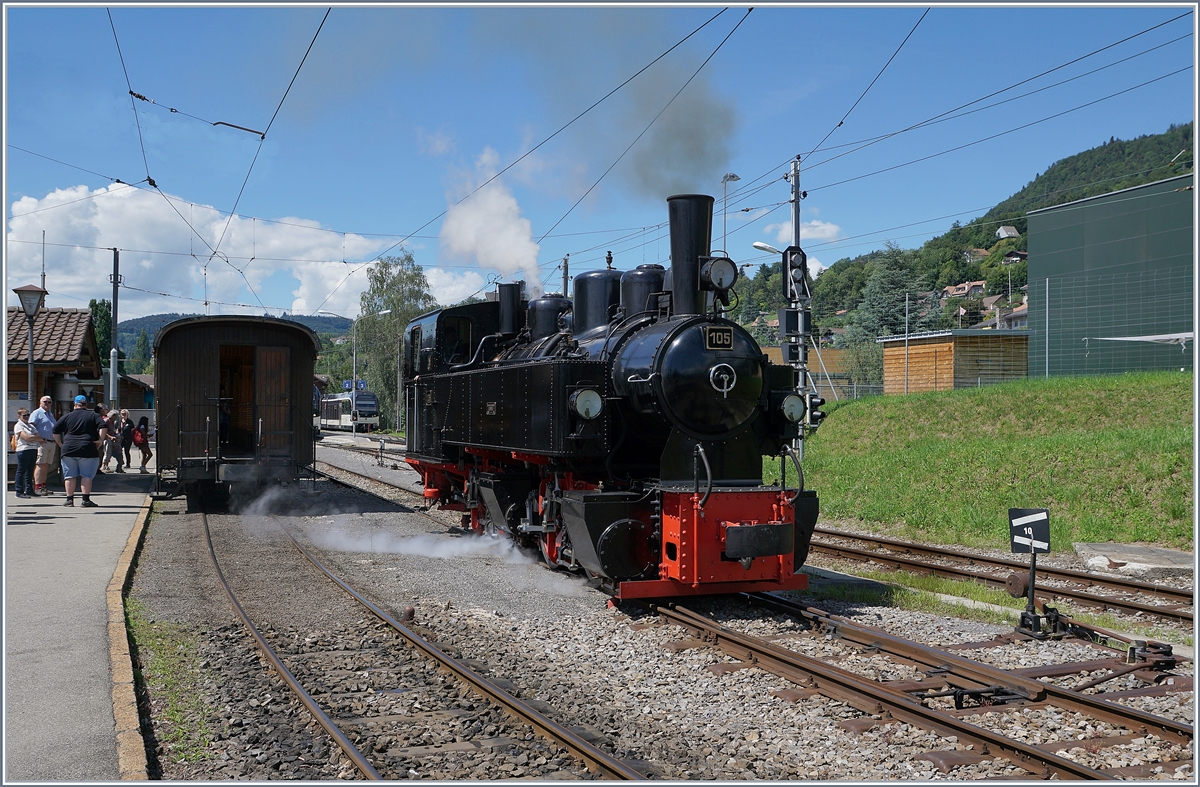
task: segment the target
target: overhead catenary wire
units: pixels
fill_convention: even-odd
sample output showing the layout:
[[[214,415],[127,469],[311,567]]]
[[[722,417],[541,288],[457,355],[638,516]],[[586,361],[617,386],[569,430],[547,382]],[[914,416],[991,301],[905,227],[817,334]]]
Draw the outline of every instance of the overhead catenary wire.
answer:
[[[131,62],[134,62],[134,65],[138,66],[136,60],[131,60]],[[203,224],[198,224],[199,227],[203,227]],[[150,126],[148,126],[148,133],[150,130]],[[829,148],[824,148],[824,146],[822,146],[822,149],[827,149]],[[321,228],[312,228],[315,229],[323,229]],[[218,241],[218,244],[220,244],[220,241]],[[237,258],[231,258],[234,259],[239,259]],[[211,233],[208,234],[211,235]],[[245,183],[244,186],[245,188]],[[122,65],[124,65],[123,63]],[[827,185],[826,187],[828,187]],[[557,234],[556,236],[558,236]]]
[[[454,204],[458,205],[478,192],[528,156],[586,115],[630,82],[703,29],[728,9],[723,9],[702,24],[609,92],[528,151],[498,172]],[[416,235],[420,231],[445,215],[448,210],[444,210],[374,257],[377,259]],[[359,265],[348,273],[333,289],[327,297],[318,307],[323,306],[349,278],[374,260],[368,260]]]
[[[929,118],[907,129],[903,129],[885,136],[891,136],[932,122],[942,117],[1003,93],[1096,55],[1156,30],[1190,15],[1193,11],[1189,11],[1072,59],[1040,73],[1026,78]],[[745,191],[764,178],[777,173],[781,168],[789,165],[793,157],[790,157],[758,176],[745,182],[730,195],[736,205]],[[820,149],[819,145],[800,155],[806,158]]]
[[[133,91],[127,68],[124,60],[114,22],[111,15],[111,10],[106,9],[128,90],[138,132],[138,138],[147,175],[145,182],[165,199],[167,203],[185,223],[196,237],[200,238],[216,257],[216,251],[196,230],[189,221],[185,219],[161,190],[150,174],[135,98],[138,94]],[[258,298],[257,294],[243,274],[243,278],[251,292]],[[205,278],[207,273],[207,266],[204,267]]]
[[[1135,54],[1083,73],[1031,91],[964,112],[957,111],[1011,89],[1038,77],[1033,77],[974,101],[902,129],[857,143],[851,143],[856,147],[807,166],[807,172],[841,157],[858,151],[906,132],[926,127],[990,109],[1058,87],[1110,68],[1191,36],[1190,32],[1185,35]],[[1044,76],[1071,64],[1068,63],[1037,75]],[[1083,58],[1077,58],[1073,63]]]
[[[114,22],[111,15],[111,10],[106,8],[116,47],[130,96],[131,108],[134,114],[138,134],[138,138],[146,173],[145,181],[154,187],[154,182],[150,175],[149,167],[143,138],[133,92],[128,72],[123,56]]]
[[[1070,64],[1075,63],[1120,44],[1138,37],[1181,18],[1188,14],[1182,14],[1173,18],[1112,43],[1081,56],[1042,72],[1037,75],[1023,79],[1004,89],[998,91],[994,91],[988,95],[959,106],[956,109],[970,106],[991,96],[995,96],[1013,87],[1030,82],[1040,76],[1044,76],[1048,74],[1061,69]],[[1105,69],[1146,53],[1191,36],[1190,30],[1185,36],[1180,36],[1130,56],[1085,73],[1044,88],[1038,88],[1039,91],[1063,84],[1067,81],[1075,80],[1094,73],[1099,70]],[[32,151],[10,143],[8,147],[57,163],[118,183],[126,183],[122,179],[96,172],[43,154]],[[759,185],[750,190],[746,187],[739,189],[731,194],[731,206],[735,206],[749,196],[773,185],[774,180],[768,183]],[[287,226],[294,226],[320,232],[343,232],[342,230],[330,229],[291,222],[281,221],[257,217],[261,221]],[[918,128],[924,125],[963,116],[961,115],[950,116],[956,110],[952,109],[909,127],[910,128]],[[820,148],[826,150],[867,143],[877,140],[881,140],[904,131],[905,129],[876,137],[844,144],[825,147]],[[374,233],[358,232],[353,234],[365,237],[396,237],[396,233]],[[41,208],[33,212],[39,212],[73,204],[69,202],[58,205]],[[809,169],[820,166],[830,159],[826,159],[819,162],[809,164]],[[559,237],[570,233],[556,233],[548,237]],[[414,235],[410,237],[432,238],[437,236],[418,236]],[[136,188],[143,188],[135,183],[127,183]],[[14,214],[14,218],[31,214]],[[984,107],[970,111],[977,112],[988,107]],[[988,106],[993,107],[1005,102],[999,102]],[[212,210],[224,213],[218,208],[211,208]],[[1019,96],[1012,99],[1005,99],[1005,101],[1016,100]],[[111,191],[92,196],[100,196],[104,193],[114,193]],[[1026,97],[1032,93],[1021,94]],[[805,155],[811,155],[815,150]],[[748,209],[742,208],[743,213]]]
[[[616,159],[587,190],[548,231],[539,238],[538,244],[564,220],[568,217],[581,202],[586,198],[637,143],[688,86],[724,45],[737,30],[754,9],[750,8],[710,54],[656,115]]]
[[[845,121],[883,74],[914,33],[931,9],[926,8],[920,17],[892,55],[883,66],[875,77],[868,85],[860,96],[846,112],[842,118],[826,135],[816,147],[818,150],[838,128],[842,127]]]
[[[332,7],[328,8],[294,74],[266,128],[261,135],[257,149],[239,191],[232,209],[215,247],[212,247],[212,256],[220,256],[218,252],[227,234],[249,179],[262,149],[265,138],[284,103],[318,37],[321,30],[331,11]],[[231,265],[240,274],[248,289],[262,305],[261,299],[246,276],[244,270]],[[228,257],[221,257],[228,263]]]
[[[292,79],[284,93],[267,127],[262,133],[262,140],[267,135],[285,101],[289,92],[300,72],[321,30],[331,11],[331,7],[326,10],[325,15],[322,20],[295,72]]]
[[[837,186],[894,170],[964,149],[1043,123],[1144,87],[1192,69],[1190,65],[1147,81],[1071,108],[974,141],[902,163],[831,183],[809,187],[806,191],[811,192]]]

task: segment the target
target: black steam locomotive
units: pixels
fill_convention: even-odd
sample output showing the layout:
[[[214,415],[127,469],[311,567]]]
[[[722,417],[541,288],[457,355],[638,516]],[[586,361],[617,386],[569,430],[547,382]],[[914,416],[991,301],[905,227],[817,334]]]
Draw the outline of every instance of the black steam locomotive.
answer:
[[[770,362],[751,335],[721,314],[738,273],[731,259],[710,256],[713,197],[681,194],[668,199],[672,269],[647,264],[623,273],[609,268],[575,276],[573,302],[557,293],[522,301],[522,283],[499,284],[494,300],[439,310],[418,317],[407,328],[404,364],[408,462],[423,476],[426,497],[445,509],[464,511],[463,520],[478,532],[504,532],[525,546],[538,546],[548,565],[584,570],[615,597],[635,598],[804,588],[807,577],[796,572],[805,560],[819,508],[815,492],[763,484],[763,456],[795,457],[790,448],[805,414],[805,398],[796,393],[796,371]]]

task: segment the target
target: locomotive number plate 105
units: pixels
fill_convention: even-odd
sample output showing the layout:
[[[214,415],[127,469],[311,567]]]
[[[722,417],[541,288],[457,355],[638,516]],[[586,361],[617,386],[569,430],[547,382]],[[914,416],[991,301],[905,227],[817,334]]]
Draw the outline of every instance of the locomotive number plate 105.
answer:
[[[731,350],[733,347],[733,329],[728,326],[707,326],[705,337],[707,350]]]

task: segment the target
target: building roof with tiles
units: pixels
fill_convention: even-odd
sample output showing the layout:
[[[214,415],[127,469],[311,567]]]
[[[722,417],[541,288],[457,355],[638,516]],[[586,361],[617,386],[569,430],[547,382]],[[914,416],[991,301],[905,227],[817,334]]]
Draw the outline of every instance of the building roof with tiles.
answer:
[[[34,363],[39,366],[59,366],[77,368],[84,374],[99,376],[101,367],[97,343],[90,313],[88,309],[44,308],[37,313],[34,324]],[[7,360],[9,364],[27,364],[29,359],[27,319],[20,307],[9,307],[7,311]]]

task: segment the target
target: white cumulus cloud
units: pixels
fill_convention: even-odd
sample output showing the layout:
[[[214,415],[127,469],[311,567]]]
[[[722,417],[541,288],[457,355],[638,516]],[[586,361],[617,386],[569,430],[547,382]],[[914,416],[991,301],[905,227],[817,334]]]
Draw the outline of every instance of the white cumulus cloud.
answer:
[[[119,249],[123,287],[119,294],[118,319],[162,312],[203,312],[216,313],[311,313],[319,307],[351,316],[357,314],[359,293],[366,282],[365,268],[341,285],[350,272],[387,246],[391,241],[323,230],[316,221],[291,216],[272,221],[222,214],[211,206],[194,204],[153,190],[117,184],[92,190],[82,185],[54,191],[39,199],[27,196],[12,202],[6,249],[7,278],[13,284],[40,282],[42,263],[42,231],[46,241],[45,259],[47,306],[85,308],[90,299],[111,298],[112,247]]]
[[[440,249],[446,256],[460,261],[477,263],[480,267],[493,269],[505,276],[517,274],[526,279],[528,292],[532,295],[540,291],[537,258],[539,247],[532,239],[531,222],[522,216],[516,199],[500,178],[496,179],[458,204],[452,204],[495,175],[498,165],[498,154],[489,146],[477,160],[475,177],[466,177],[457,194],[448,195],[449,206],[440,231]]]
[[[439,304],[448,306],[459,302],[473,295],[483,296],[481,292],[485,285],[485,279],[481,274],[475,271],[467,271],[463,273],[453,273],[440,268],[431,268],[424,271],[429,287],[430,293]]]
[[[802,242],[812,240],[825,242],[838,239],[842,233],[839,226],[830,222],[815,220],[806,222],[801,220],[800,237]],[[764,227],[764,232],[768,235],[774,234],[775,246],[783,243],[784,247],[791,244],[793,236],[792,224],[790,220],[782,223],[770,224]]]

